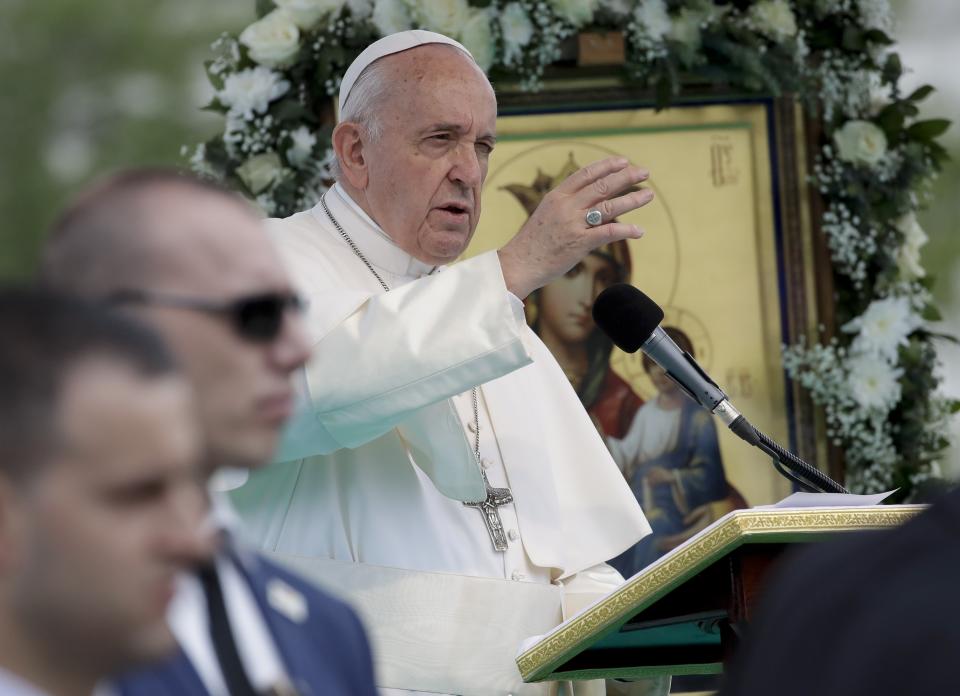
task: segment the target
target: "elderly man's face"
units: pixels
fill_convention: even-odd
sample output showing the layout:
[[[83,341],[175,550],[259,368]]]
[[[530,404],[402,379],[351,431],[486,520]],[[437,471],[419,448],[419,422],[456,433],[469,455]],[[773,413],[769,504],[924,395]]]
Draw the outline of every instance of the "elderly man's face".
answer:
[[[389,93],[379,117],[384,130],[381,139],[364,146],[369,178],[365,194],[373,216],[402,249],[424,262],[438,264],[451,262],[466,248],[479,221],[481,187],[487,173],[489,157],[495,141],[496,103],[494,92],[476,65],[459,50],[449,46],[428,45],[389,57],[392,79]]]

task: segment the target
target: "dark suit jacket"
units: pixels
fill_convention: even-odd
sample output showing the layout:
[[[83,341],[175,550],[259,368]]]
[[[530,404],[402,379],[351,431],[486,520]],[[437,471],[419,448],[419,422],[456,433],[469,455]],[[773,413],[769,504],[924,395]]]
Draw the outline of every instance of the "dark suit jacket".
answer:
[[[321,592],[303,580],[252,552],[240,551],[231,555],[251,589],[268,627],[291,682],[302,696],[376,696],[370,651],[364,631],[355,613],[343,603]],[[170,659],[153,667],[124,675],[113,684],[121,696],[207,696],[207,692],[197,672],[181,649]],[[297,621],[273,607],[267,593],[270,582],[283,582],[301,594],[306,601],[307,611],[302,621]]]
[[[960,670],[960,488],[947,495],[922,514],[898,529],[864,533],[805,549],[784,563],[761,605],[728,675],[722,696],[889,696],[957,693]]]

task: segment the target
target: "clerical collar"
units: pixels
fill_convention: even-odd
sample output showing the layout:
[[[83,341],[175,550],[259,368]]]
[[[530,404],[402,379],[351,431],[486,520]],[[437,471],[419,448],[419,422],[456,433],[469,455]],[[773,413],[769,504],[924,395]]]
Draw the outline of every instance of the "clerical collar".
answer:
[[[359,247],[372,264],[395,275],[414,279],[433,273],[438,267],[424,263],[402,250],[374,220],[336,183],[327,193],[326,202],[332,213]],[[317,204],[311,212],[321,222],[329,224],[321,205]]]

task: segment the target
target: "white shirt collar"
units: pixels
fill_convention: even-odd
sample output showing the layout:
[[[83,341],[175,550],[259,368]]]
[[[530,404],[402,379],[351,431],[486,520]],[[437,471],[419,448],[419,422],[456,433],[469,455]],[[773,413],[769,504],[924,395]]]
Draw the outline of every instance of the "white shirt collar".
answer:
[[[400,248],[390,237],[337,183],[328,192],[325,199],[330,211],[339,223],[350,236],[373,266],[398,276],[414,279],[430,274],[438,268],[420,261]],[[330,222],[319,202],[310,212],[324,225]]]

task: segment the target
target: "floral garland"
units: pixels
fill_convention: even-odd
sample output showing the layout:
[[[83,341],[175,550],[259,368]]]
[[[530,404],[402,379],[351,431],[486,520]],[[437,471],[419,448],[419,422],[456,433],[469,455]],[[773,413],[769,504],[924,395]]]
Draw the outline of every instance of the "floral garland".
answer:
[[[546,69],[560,58],[563,42],[583,29],[624,31],[628,77],[655,92],[658,106],[665,107],[684,89],[681,74],[766,94],[795,93],[822,117],[823,145],[812,178],[826,206],[821,225],[832,254],[839,334],[827,341],[826,334],[784,349],[785,368],[825,410],[829,437],[846,452],[848,485],[857,492],[901,488],[905,494],[938,475],[936,459],[948,443],[944,436],[946,419],[959,404],[936,396],[935,356],[929,322],[938,319],[919,254],[926,237],[915,216],[946,154],[936,139],[950,124],[943,119],[917,121],[917,103],[933,90],[927,85],[904,97],[898,87],[902,69],[888,34],[892,20],[885,0],[297,0],[256,0],[258,19],[236,36],[224,35],[213,46],[216,56],[206,68],[217,95],[208,108],[225,114],[224,132],[188,152],[194,170],[228,183],[253,198],[266,213],[284,216],[312,206],[330,182],[331,99],[347,66],[364,47],[380,36],[415,27],[438,31],[463,41],[493,80],[510,79],[533,91],[540,86]]]

